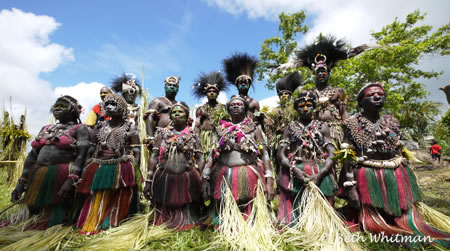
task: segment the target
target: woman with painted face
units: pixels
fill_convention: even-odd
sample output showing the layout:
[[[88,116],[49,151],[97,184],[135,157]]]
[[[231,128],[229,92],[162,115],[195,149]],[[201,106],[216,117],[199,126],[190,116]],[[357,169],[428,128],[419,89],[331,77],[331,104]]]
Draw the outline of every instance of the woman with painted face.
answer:
[[[350,204],[346,216],[349,221],[359,222],[361,227],[365,230],[374,233],[383,233],[387,235],[408,235],[429,236],[434,238],[435,242],[450,248],[450,235],[428,225],[425,221],[442,226],[443,221],[450,221],[449,217],[435,218],[431,216],[430,209],[421,202],[422,194],[419,188],[413,170],[408,166],[408,162],[402,152],[403,148],[400,139],[400,126],[397,120],[390,115],[380,114],[384,104],[386,95],[382,83],[377,82],[367,84],[361,88],[357,96],[358,105],[362,108],[362,112],[353,116],[344,122],[345,142],[341,148],[348,151],[347,156],[356,156],[352,161],[348,161],[344,169],[343,191]]]
[[[73,207],[73,196],[75,191],[74,186],[79,180],[89,146],[89,132],[86,126],[82,124],[79,118],[82,108],[76,99],[67,95],[57,99],[51,110],[58,123],[43,127],[36,138],[31,144],[32,148],[25,161],[22,175],[17,184],[11,196],[11,202],[17,202],[25,190],[24,202],[33,214],[43,213],[43,218],[32,228],[43,229],[62,223],[68,223],[68,219],[69,213]]]
[[[217,142],[215,128],[219,126],[219,121],[228,115],[225,106],[217,101],[217,98],[220,92],[226,90],[226,86],[224,78],[220,72],[212,72],[208,74],[202,73],[199,78],[193,86],[194,94],[197,98],[207,98],[207,102],[196,109],[195,132],[200,139],[205,159],[207,159],[213,147]]]
[[[129,112],[129,116],[128,120],[130,120],[138,129],[140,106],[136,104],[137,97],[141,96],[142,92],[139,82],[133,74],[125,73],[112,80],[112,88],[116,93],[120,93],[127,103],[127,105]]]
[[[93,234],[117,225],[132,212],[137,212],[136,204],[132,203],[133,192],[135,193],[136,182],[134,164],[139,163],[140,153],[140,144],[138,132],[135,126],[129,119],[129,115],[128,104],[122,96],[115,94],[105,96],[104,105],[106,113],[111,119],[100,123],[95,127],[92,133],[92,142],[95,147],[92,157],[88,160],[88,164],[83,173],[82,180],[78,186],[77,191],[87,196],[75,227],[80,228],[82,234]]]
[[[169,112],[173,105],[177,102],[175,98],[179,90],[179,85],[180,77],[170,76],[165,79],[164,84],[165,96],[159,97],[152,100],[149,106],[144,119],[146,120],[147,140],[151,148],[154,143],[157,129],[167,127],[170,123],[170,117]]]
[[[314,182],[320,189],[332,205],[334,202],[334,196],[337,189],[337,184],[332,173],[332,168],[334,165],[333,157],[335,148],[332,142],[328,125],[321,121],[313,119],[313,114],[316,107],[318,98],[313,92],[305,91],[299,94],[294,102],[294,107],[297,112],[297,117],[284,128],[283,138],[280,143],[280,148],[277,155],[281,167],[278,175],[280,190],[280,202],[278,212],[278,221],[282,224],[292,226],[296,224],[300,213],[298,209],[300,205],[301,195],[304,185],[310,181]]]
[[[144,193],[145,197],[150,200],[155,208],[155,216],[154,221],[155,225],[165,224],[169,228],[180,230],[187,230],[199,224],[203,221],[202,209],[201,186],[201,181],[200,172],[202,171],[204,164],[200,141],[188,124],[189,109],[184,101],[173,105],[169,112],[171,119],[171,124],[158,130],[155,143],[149,165]]]
[[[266,195],[269,200],[273,200],[274,192],[272,170],[268,153],[261,130],[247,117],[248,103],[246,99],[238,95],[231,97],[227,104],[227,109],[232,121],[221,121],[221,125],[217,128],[217,132],[219,141],[216,148],[213,153],[209,158],[202,173],[202,191],[204,199],[208,201],[212,195],[212,210],[211,215],[213,224],[219,224],[220,204],[224,197],[223,191],[223,186],[228,185],[232,192],[234,199],[240,208],[242,214],[245,220],[251,214],[253,204],[252,201],[256,196],[258,181],[263,184]]]

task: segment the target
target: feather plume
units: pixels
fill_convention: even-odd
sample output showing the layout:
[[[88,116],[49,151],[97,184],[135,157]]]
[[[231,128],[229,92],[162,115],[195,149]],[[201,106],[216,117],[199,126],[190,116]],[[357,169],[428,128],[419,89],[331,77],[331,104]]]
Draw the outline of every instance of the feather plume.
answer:
[[[207,95],[207,90],[209,86],[214,86],[217,88],[218,92],[223,91],[225,91],[228,87],[226,84],[225,80],[222,73],[218,72],[212,72],[208,73],[201,73],[195,84],[193,86],[193,95],[198,98],[201,98]]]
[[[276,83],[276,88],[277,92],[285,90],[290,92],[293,93],[301,84],[302,86],[302,77],[300,73],[298,72],[292,72],[282,78],[278,79]]]
[[[237,53],[223,60],[223,66],[226,74],[226,78],[230,83],[234,84],[236,80],[239,76],[244,75],[249,76],[253,81],[256,68],[258,63],[258,59],[256,57],[248,55],[247,53]]]

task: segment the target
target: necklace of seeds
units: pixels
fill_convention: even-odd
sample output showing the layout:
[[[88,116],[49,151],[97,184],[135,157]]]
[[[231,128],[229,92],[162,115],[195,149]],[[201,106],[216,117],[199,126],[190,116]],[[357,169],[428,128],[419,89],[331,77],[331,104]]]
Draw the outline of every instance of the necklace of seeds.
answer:
[[[108,147],[110,149],[118,149],[125,144],[126,136],[130,126],[130,123],[127,122],[123,123],[123,125],[112,128],[109,124],[108,122],[105,122],[101,129],[101,130],[98,131],[97,136],[99,141],[101,145]],[[105,129],[110,127],[111,131],[108,133]]]

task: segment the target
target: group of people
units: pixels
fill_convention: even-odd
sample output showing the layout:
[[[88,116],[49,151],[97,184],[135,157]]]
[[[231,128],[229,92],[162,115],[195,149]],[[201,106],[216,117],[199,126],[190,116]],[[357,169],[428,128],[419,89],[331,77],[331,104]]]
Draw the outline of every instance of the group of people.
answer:
[[[136,101],[142,90],[136,78],[125,74],[114,80],[111,89],[104,87],[100,92],[102,103],[94,107],[83,125],[79,119],[81,107],[77,100],[69,96],[59,97],[51,108],[57,124],[44,126],[32,144],[32,148],[25,162],[23,173],[12,195],[12,201],[18,201],[25,192],[23,201],[33,213],[44,213],[39,229],[72,221],[81,233],[91,234],[117,225],[128,216],[138,213],[140,196],[138,175],[140,161],[148,161],[148,170],[143,179],[145,186],[142,193],[155,210],[154,224],[182,230],[206,223],[220,226],[221,205],[227,186],[245,219],[251,214],[258,187],[261,183],[268,202],[279,193],[278,225],[294,226],[301,213],[298,209],[304,185],[312,181],[318,186],[326,199],[333,207],[336,196],[347,199],[348,204],[342,211],[346,221],[358,225],[364,230],[376,233],[416,235],[428,235],[447,245],[450,235],[431,227],[421,217],[415,204],[423,199],[415,177],[402,150],[398,121],[393,116],[381,114],[386,95],[382,82],[365,84],[356,95],[361,112],[349,117],[344,90],[329,85],[328,80],[331,70],[339,62],[357,54],[354,50],[348,51],[344,42],[333,37],[322,37],[318,41],[305,47],[296,54],[296,64],[310,68],[314,74],[315,88],[301,92],[302,78],[298,72],[288,74],[276,82],[280,105],[267,114],[261,113],[258,101],[248,96],[248,92],[254,81],[257,59],[244,53],[237,53],[223,61],[224,74],[217,72],[201,74],[193,88],[195,97],[207,97],[207,102],[196,109],[194,125],[189,117],[190,111],[188,104],[175,100],[181,83],[179,77],[167,77],[164,82],[165,96],[156,98],[151,102],[142,119]],[[239,93],[232,96],[224,106],[217,101],[218,94],[234,83]],[[149,160],[139,158],[142,143],[151,151]],[[144,120],[147,138],[140,139],[137,127]]]

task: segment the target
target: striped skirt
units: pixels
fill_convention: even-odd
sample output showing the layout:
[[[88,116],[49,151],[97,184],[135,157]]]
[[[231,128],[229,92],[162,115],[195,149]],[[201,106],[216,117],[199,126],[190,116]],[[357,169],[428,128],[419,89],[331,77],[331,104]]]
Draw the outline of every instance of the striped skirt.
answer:
[[[24,199],[24,203],[29,207],[31,212],[36,213],[44,213],[44,216],[40,222],[33,227],[35,229],[43,229],[66,222],[69,214],[72,207],[59,198],[57,194],[64,183],[67,179],[67,177],[70,172],[70,162],[61,164],[46,166],[41,166],[37,165],[33,166],[29,176],[29,182]]]
[[[391,169],[385,168],[380,168],[360,167],[357,171],[357,186],[362,206],[359,216],[359,220],[364,230],[374,233],[383,233],[386,235],[394,235],[398,234],[405,235],[430,236],[434,239],[433,243],[437,243],[446,247],[450,247],[450,235],[434,228],[424,221],[416,208],[415,203],[422,199],[422,195],[413,171],[407,166],[400,165],[399,167]]]
[[[85,201],[76,225],[76,227],[81,229],[80,232],[84,234],[94,234],[111,226],[116,226],[124,219],[128,216],[133,193],[133,189],[136,185],[134,169],[131,161],[111,164],[104,164],[92,163],[88,165],[82,177],[82,181],[76,190],[81,193],[89,196]]]
[[[219,204],[223,197],[224,186],[227,185],[230,189],[234,199],[240,208],[244,219],[247,219],[251,212],[252,208],[252,203],[249,203],[256,197],[258,182],[259,179],[265,185],[264,172],[264,168],[260,162],[255,165],[249,165],[229,167],[222,165],[216,165],[213,170],[211,189],[214,201],[211,214],[211,221],[218,226],[220,223],[218,218],[219,212]]]

